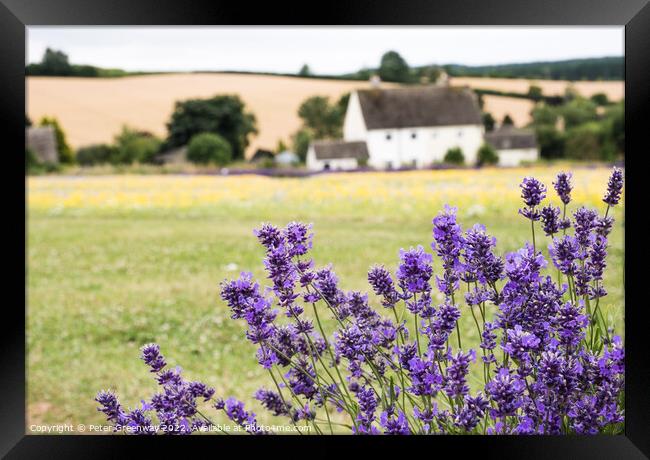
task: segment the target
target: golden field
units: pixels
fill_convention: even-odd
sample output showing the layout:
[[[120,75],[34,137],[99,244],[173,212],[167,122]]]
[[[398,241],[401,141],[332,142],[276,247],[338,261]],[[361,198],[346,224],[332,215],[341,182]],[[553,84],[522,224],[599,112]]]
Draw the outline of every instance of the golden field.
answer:
[[[521,127],[525,126],[532,121],[531,112],[534,106],[534,102],[530,100],[526,99],[503,96],[483,95],[484,107],[484,111],[491,113],[494,118],[497,122],[501,122],[506,115],[510,116],[516,126]]]
[[[252,137],[247,153],[248,157],[258,148],[273,150],[281,138],[286,143],[301,124],[297,111],[301,103],[310,96],[321,95],[335,99],[347,92],[369,86],[368,82],[331,80],[243,74],[172,74],[109,78],[27,77],[27,115],[36,122],[43,116],[55,116],[61,124],[71,145],[75,148],[89,144],[111,142],[124,124],[162,136],[166,136],[166,126],[176,101],[191,98],[205,98],[220,94],[238,94],[257,118],[259,135]],[[531,82],[540,85],[546,94],[562,94],[568,82],[557,81],[534,81],[511,79],[470,78],[452,78],[452,84],[505,91],[526,92]],[[530,122],[531,101],[509,97],[485,96],[485,108],[499,121],[508,113],[519,127]],[[576,82],[575,87],[586,96],[603,91],[613,100],[621,99],[623,92],[623,82]]]
[[[307,98],[316,95],[328,96],[332,99],[336,99],[346,92],[369,86],[367,82],[325,80],[242,74],[167,74],[113,78],[27,77],[27,113],[31,119],[37,121],[43,116],[56,116],[66,133],[70,144],[75,147],[96,143],[111,142],[123,124],[151,132],[162,137],[166,136],[166,126],[176,101],[194,98],[205,98],[220,94],[238,94],[257,118],[259,135],[252,138],[247,153],[252,154],[258,148],[274,150],[279,140],[289,141],[290,136],[302,126],[297,113],[299,105]]]
[[[535,85],[540,87],[544,95],[551,96],[560,96],[564,94],[567,87],[572,86],[581,95],[588,98],[595,94],[600,93],[605,93],[610,101],[618,101],[624,98],[624,81],[579,81],[573,82],[562,80],[540,80],[520,79],[498,78],[474,77],[452,77],[451,84],[460,86],[467,85],[473,88],[479,89],[496,90],[506,92],[527,93],[531,85]]]

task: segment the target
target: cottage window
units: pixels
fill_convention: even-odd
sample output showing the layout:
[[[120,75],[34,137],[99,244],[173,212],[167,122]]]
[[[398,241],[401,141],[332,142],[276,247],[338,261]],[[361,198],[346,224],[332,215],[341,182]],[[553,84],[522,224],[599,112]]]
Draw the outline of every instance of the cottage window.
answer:
[[[411,138],[414,139],[418,138],[417,137],[417,133],[416,132],[412,132],[411,134]]]
[[[458,131],[458,137],[462,137],[463,133],[462,131]]]
[[[385,140],[390,140],[392,139],[392,135],[389,133],[387,133],[385,137],[387,139]]]

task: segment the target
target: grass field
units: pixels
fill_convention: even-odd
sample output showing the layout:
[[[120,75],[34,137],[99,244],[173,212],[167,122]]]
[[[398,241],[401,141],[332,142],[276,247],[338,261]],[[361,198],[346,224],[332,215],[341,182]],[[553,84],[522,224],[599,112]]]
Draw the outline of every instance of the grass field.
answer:
[[[481,221],[497,237],[499,251],[514,251],[530,238],[528,225],[516,212],[520,206],[518,185],[524,175],[534,175],[550,186],[558,166],[529,169],[501,169],[319,175],[308,179],[273,179],[254,176],[188,176],[28,177],[28,423],[99,423],[103,420],[92,399],[98,389],[115,388],[125,404],[133,406],[156,389],[152,378],[138,358],[138,347],[149,341],[159,342],[171,365],[182,365],[188,378],[200,379],[216,388],[217,394],[252,401],[252,393],[261,385],[270,385],[267,374],[257,366],[253,347],[243,337],[244,325],[230,319],[226,306],[218,299],[218,282],[249,269],[264,283],[261,249],[251,232],[262,220],[282,225],[291,220],[312,221],[316,233],[313,254],[318,267],[331,262],[343,288],[367,290],[366,271],[375,262],[395,267],[399,249],[419,244],[428,249],[431,239],[431,220],[446,203],[459,207],[459,217],[464,227]],[[618,222],[610,239],[611,252],[605,278],[609,294],[602,303],[606,317],[623,333],[623,206],[613,210]],[[575,186],[573,210],[578,202],[603,210],[602,195],[609,172],[603,168],[573,169]],[[476,347],[477,339],[471,316],[463,310],[464,342]]]

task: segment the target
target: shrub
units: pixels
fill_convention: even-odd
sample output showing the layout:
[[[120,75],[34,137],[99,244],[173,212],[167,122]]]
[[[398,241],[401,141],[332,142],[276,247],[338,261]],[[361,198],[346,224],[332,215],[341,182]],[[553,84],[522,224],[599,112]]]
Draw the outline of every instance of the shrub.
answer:
[[[194,163],[203,164],[213,163],[219,165],[224,165],[232,161],[232,148],[226,139],[216,134],[210,133],[203,133],[193,136],[189,144],[187,155],[188,160]]]
[[[57,146],[57,150],[59,162],[65,164],[69,164],[74,163],[75,158],[74,157],[73,152],[67,142],[65,134],[57,119],[53,117],[42,117],[40,124],[42,126],[52,126],[54,130]]]
[[[114,162],[117,151],[116,147],[106,144],[98,144],[96,145],[92,145],[81,148],[77,151],[76,156],[77,161],[80,165],[85,166],[104,164]]]
[[[446,153],[443,160],[446,163],[460,165],[464,164],[465,160],[462,150],[458,147],[450,148]]]
[[[619,203],[623,184],[623,171],[614,168],[603,199],[607,206],[602,215],[583,206],[577,209],[572,220],[560,218],[561,208],[552,203],[542,207],[547,187],[529,176],[520,184],[523,207],[518,211],[532,237],[522,248],[502,257],[495,240],[481,224],[463,231],[457,221],[456,209],[448,206],[433,219],[433,255],[420,246],[400,251],[400,261],[394,277],[384,266],[373,266],[366,277],[376,296],[372,299],[358,291],[343,292],[330,265],[317,270],[308,254],[312,247],[311,226],[292,221],[283,230],[265,223],[255,233],[266,253],[264,263],[270,287],[263,289],[250,272],[221,284],[221,299],[229,306],[232,318],[246,323],[245,337],[256,347],[258,363],[268,372],[275,387],[262,387],[253,395],[265,409],[297,427],[310,425],[316,433],[334,433],[329,413],[341,412],[344,427],[357,434],[621,434],[624,427],[625,352],[621,338],[614,335],[599,308],[599,299],[607,295],[602,282],[607,253],[607,238],[613,226],[612,208]],[[215,398],[215,390],[200,382],[186,380],[179,369],[168,365],[157,344],[143,345],[140,355],[162,390],[137,409],[126,410],[112,391],[102,391],[94,398],[109,422],[129,433],[155,433],[154,416],[167,432],[178,433],[220,429],[198,406],[203,401],[225,414],[239,430],[254,434],[265,432],[241,400]],[[563,206],[572,201],[570,175],[561,172],[553,184]],[[480,340],[479,351],[462,346],[461,325],[470,325]],[[540,229],[549,237],[550,268],[542,250]],[[481,390],[470,390],[471,368],[476,369]],[[324,326],[334,324],[337,330],[328,337]],[[459,321],[461,316],[471,314],[474,321]],[[373,299],[382,305],[378,310],[370,305]]]
[[[25,164],[26,172],[31,174],[40,172],[42,170],[42,166],[37,157],[34,151],[30,148],[25,148]]]
[[[498,154],[494,148],[488,144],[483,144],[479,149],[477,153],[477,163],[479,166],[488,165],[494,165],[498,163],[499,159]]]
[[[220,135],[230,144],[232,152],[232,158],[236,160],[244,158],[244,152],[248,144],[249,135],[257,133],[255,116],[246,110],[245,104],[238,96],[230,95],[222,95],[207,99],[194,99],[177,102],[170,121],[167,126],[169,134],[166,142],[168,148],[179,147],[187,145],[193,136],[205,132],[209,132]]]
[[[112,157],[112,162],[116,164],[130,164],[135,162],[144,163],[149,163],[153,162],[155,156],[160,150],[162,144],[161,140],[149,133],[124,126],[120,134],[115,139],[115,151]]]

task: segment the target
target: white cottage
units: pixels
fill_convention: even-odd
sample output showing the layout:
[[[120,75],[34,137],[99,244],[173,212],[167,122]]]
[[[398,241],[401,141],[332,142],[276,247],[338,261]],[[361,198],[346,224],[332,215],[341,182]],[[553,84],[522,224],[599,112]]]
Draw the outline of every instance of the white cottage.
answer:
[[[344,140],[348,142],[356,141],[365,142],[367,146],[369,166],[381,169],[390,169],[404,166],[415,167],[426,167],[442,161],[448,149],[458,147],[462,150],[467,164],[475,164],[477,152],[483,142],[484,130],[477,98],[469,88],[438,86],[433,86],[392,89],[376,88],[356,91],[351,94],[346,112],[343,129]],[[309,169],[323,169],[322,164],[308,161]]]
[[[310,144],[307,154],[306,162],[310,170],[352,170],[367,165],[369,157],[366,141],[354,141],[350,142],[342,141],[317,141]]]
[[[486,143],[490,144],[497,152],[499,157],[498,166],[517,166],[526,161],[536,161],[539,157],[539,151],[535,135],[533,131],[525,129],[519,129],[509,125],[505,125],[492,132],[486,133],[485,137]]]

